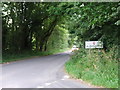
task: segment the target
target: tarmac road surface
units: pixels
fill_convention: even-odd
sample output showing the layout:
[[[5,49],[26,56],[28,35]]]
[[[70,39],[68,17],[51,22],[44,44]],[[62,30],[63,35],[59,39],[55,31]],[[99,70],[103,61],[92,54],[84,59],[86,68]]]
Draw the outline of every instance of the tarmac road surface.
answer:
[[[39,57],[35,57],[30,59],[21,60],[21,61],[12,62],[8,64],[3,64],[2,67],[2,88],[93,88],[90,85],[83,83],[77,80],[71,79],[70,78],[66,73],[65,75],[64,69],[64,65],[67,60],[69,60],[71,51],[67,52],[66,52],[53,55]]]

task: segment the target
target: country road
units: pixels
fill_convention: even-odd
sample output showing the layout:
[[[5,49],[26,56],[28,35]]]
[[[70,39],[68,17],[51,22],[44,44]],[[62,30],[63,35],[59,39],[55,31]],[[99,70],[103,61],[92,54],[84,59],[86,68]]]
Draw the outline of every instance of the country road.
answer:
[[[41,57],[37,57],[29,59],[13,62],[12,62],[8,64],[3,64],[2,67],[2,88],[91,88],[91,86],[87,84],[85,84],[77,80],[71,79],[69,77],[64,71],[64,65],[67,60],[69,60],[70,56],[70,52],[63,52],[65,53],[61,53],[53,55],[45,56]]]

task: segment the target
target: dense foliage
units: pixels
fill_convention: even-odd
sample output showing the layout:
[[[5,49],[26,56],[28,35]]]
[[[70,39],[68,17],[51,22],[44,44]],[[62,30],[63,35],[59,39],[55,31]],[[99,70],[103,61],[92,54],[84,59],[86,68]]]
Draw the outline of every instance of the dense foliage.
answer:
[[[99,40],[103,41],[104,45],[104,49],[108,49],[112,47],[113,46],[118,46],[118,44],[120,44],[118,40],[120,37],[119,32],[120,34],[120,23],[118,23],[120,20],[120,16],[119,18],[120,13],[119,9],[120,7],[118,3],[83,3],[80,7],[81,9],[74,7],[74,12],[78,12],[74,14],[70,17],[71,22],[69,24],[71,25],[72,22],[72,26],[68,29],[73,33],[75,33],[75,37],[77,34],[78,38],[78,41],[80,46],[83,47],[84,45],[84,41],[95,41]]]
[[[67,71],[71,76],[72,77],[79,79],[81,79],[85,81],[87,81],[93,85],[109,88],[117,88],[119,87],[118,80],[119,82],[118,71],[118,62],[114,56],[114,52],[115,51],[111,50],[110,51],[106,53],[102,50],[103,51],[97,50],[89,50],[81,49],[78,51],[74,53],[76,54],[72,56],[71,60],[67,62],[65,66]]]
[[[3,47],[3,51],[19,52],[25,50],[35,50],[46,51],[47,48],[47,44],[49,40],[50,35],[51,36],[53,31],[56,31],[55,26],[56,28],[58,27],[62,28],[60,23],[64,15],[62,14],[65,12],[60,12],[59,3],[31,3],[27,2],[15,3],[12,2],[8,3],[4,3],[3,6],[3,13],[2,17],[3,27],[3,37],[2,35],[3,43],[2,41]],[[63,29],[63,33],[64,32],[66,32],[66,29]],[[57,33],[59,34],[62,33],[62,32]],[[57,7],[58,6],[57,10],[55,7]],[[59,30],[61,30],[60,28]],[[64,43],[63,41],[62,43]]]
[[[16,52],[20,53],[21,52],[34,50],[32,52],[40,51],[41,52],[55,50],[62,49],[70,47],[74,44],[78,45],[81,49],[73,56],[71,61],[66,64],[67,71],[71,74],[78,78],[82,78],[85,80],[89,80],[94,81],[94,84],[103,85],[103,83],[105,87],[117,87],[117,67],[119,59],[118,49],[120,44],[119,38],[120,38],[120,3],[118,2],[63,2],[54,2],[56,3],[48,2],[10,2],[6,3],[2,3],[2,26],[3,30],[2,35],[2,46],[3,52],[8,52],[16,54]],[[92,57],[84,48],[84,42],[87,41],[100,41],[98,40],[103,41],[104,45],[103,52],[99,53],[99,51],[91,51]],[[101,81],[97,83],[95,80],[98,80],[101,79]],[[107,70],[103,71],[103,70],[107,68]],[[74,71],[75,68],[78,71]],[[95,76],[95,78],[92,77]],[[92,59],[95,58],[97,59]],[[89,76],[90,73],[90,78]]]
[[[120,59],[119,56],[118,52],[120,43],[119,41],[120,35],[120,16],[119,18],[120,13],[119,9],[120,9],[119,3],[83,3],[80,7],[82,8],[80,9],[79,9],[75,7],[74,8],[75,15],[74,13],[69,19],[72,21],[66,23],[71,26],[69,28],[71,34],[75,37],[77,38],[76,43],[80,48],[80,50],[76,51],[72,57],[71,60],[66,63],[66,70],[72,77],[84,80],[89,82],[92,84],[104,87],[111,88],[118,88],[118,64]],[[104,46],[103,50],[86,50],[84,47],[84,42],[87,41],[100,41],[98,40],[103,41],[104,45]]]
[[[119,3],[115,2],[116,3],[112,2],[103,3],[105,2],[99,3],[92,3],[94,2],[88,3],[77,2],[73,3],[58,3],[60,2],[55,3],[49,2],[50,3],[40,2],[42,3],[36,2],[32,3],[28,2],[24,2],[18,3],[8,2],[10,3],[3,3],[3,11],[2,15],[3,29],[3,38],[2,36],[3,42],[3,52],[4,50],[15,51],[21,51],[27,49],[27,50],[34,49],[42,51],[45,51],[47,46],[46,46],[53,31],[56,31],[55,27],[58,29],[69,30],[71,40],[68,41],[71,42],[76,36],[78,41],[77,41],[80,46],[83,47],[84,45],[83,46],[84,41],[89,40],[102,40],[104,43],[104,48],[107,49],[115,45],[117,46],[119,43],[118,39],[120,36],[119,37],[120,30],[119,32],[120,25],[119,21],[120,22],[119,18],[120,10]]]

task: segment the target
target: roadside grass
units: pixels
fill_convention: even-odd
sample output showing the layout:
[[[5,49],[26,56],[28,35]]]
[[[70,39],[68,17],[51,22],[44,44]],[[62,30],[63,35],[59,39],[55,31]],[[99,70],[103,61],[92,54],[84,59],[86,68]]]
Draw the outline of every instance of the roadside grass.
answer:
[[[66,51],[66,50],[70,50],[68,48],[66,49],[53,50],[40,52],[41,51],[24,51],[20,53],[11,53],[7,52],[2,54],[2,61],[1,59],[0,63],[5,63],[13,61],[16,61],[24,59],[31,58],[37,56],[45,56],[54,54]]]
[[[81,79],[90,83],[94,85],[100,86],[108,88],[118,88],[118,61],[114,56],[113,51],[110,51],[106,53],[104,51],[100,50],[89,50],[91,51],[87,50],[81,49],[79,51],[75,52],[75,53],[68,62],[66,62],[65,66],[67,73],[71,75],[71,77],[79,79]]]

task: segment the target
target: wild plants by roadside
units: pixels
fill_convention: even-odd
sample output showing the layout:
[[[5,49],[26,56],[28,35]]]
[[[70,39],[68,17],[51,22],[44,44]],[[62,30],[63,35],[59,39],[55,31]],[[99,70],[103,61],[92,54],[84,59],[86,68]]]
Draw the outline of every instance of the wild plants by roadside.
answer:
[[[115,55],[117,54],[113,52],[115,51],[113,50],[108,51],[110,52],[104,52],[104,50],[95,50],[97,49],[90,50],[80,49],[79,51],[75,52],[75,53],[71,58],[71,60],[67,62],[65,66],[68,73],[69,74],[73,77],[78,79],[82,79],[89,82],[94,85],[102,86],[108,88],[118,88],[118,61]]]

